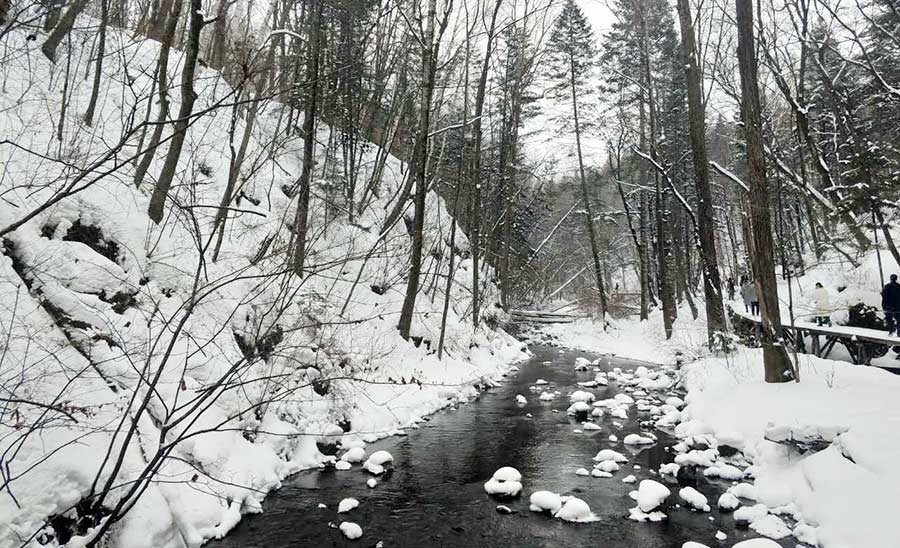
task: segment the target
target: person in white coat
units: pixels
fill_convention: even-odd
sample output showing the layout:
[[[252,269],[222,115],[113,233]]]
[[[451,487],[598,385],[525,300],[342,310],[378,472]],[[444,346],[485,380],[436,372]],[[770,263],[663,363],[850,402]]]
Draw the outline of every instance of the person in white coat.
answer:
[[[830,315],[831,311],[830,304],[830,297],[827,289],[819,282],[817,282],[813,293],[813,297],[815,309],[814,313],[815,317],[815,321],[818,326],[822,326],[824,325],[831,326],[831,322]]]

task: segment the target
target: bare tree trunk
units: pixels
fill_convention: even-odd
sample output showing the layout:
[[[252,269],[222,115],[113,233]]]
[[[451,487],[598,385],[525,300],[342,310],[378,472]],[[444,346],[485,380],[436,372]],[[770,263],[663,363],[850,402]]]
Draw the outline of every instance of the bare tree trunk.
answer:
[[[189,125],[194,103],[197,96],[193,86],[194,76],[198,58],[200,35],[204,23],[202,11],[202,0],[190,0],[191,10],[189,20],[188,38],[186,44],[185,59],[181,77],[181,103],[177,119],[174,125],[174,133],[158,180],[151,197],[148,209],[148,215],[157,225],[162,221],[165,205]]]
[[[425,204],[428,190],[427,160],[428,156],[428,135],[430,124],[431,101],[435,85],[437,46],[435,39],[436,0],[429,0],[425,34],[422,46],[421,73],[422,84],[419,121],[418,125],[411,170],[415,172],[414,176],[416,183],[414,202],[415,209],[412,230],[412,240],[410,266],[406,290],[397,327],[405,340],[410,340],[413,315],[421,276]],[[441,35],[446,24],[446,17],[442,23]]]
[[[741,110],[747,145],[750,211],[753,248],[751,255],[753,259],[757,292],[760,302],[762,333],[761,340],[764,358],[765,378],[766,382],[783,382],[798,379],[783,343],[781,318],[774,270],[773,245],[769,207],[769,193],[765,169],[765,160],[762,136],[760,105],[753,31],[753,13],[752,0],[736,0],[736,16],[738,35],[738,60],[741,83]]]
[[[603,278],[603,270],[601,264],[597,239],[586,178],[581,143],[581,129],[579,118],[574,53],[570,49],[569,54],[569,66],[570,85],[576,143],[576,147],[579,170],[580,184],[583,203],[585,210],[585,221],[590,243],[595,277],[599,300],[599,314],[602,328],[606,330],[607,301]],[[574,38],[570,36],[570,43],[574,43]]]
[[[694,175],[698,204],[697,218],[700,250],[703,263],[703,277],[708,340],[710,347],[714,346],[716,333],[724,333],[726,329],[715,235],[715,220],[710,187],[705,121],[705,107],[703,99],[702,80],[698,63],[693,21],[688,0],[678,0],[678,9],[687,76],[690,136],[693,157]]]
[[[135,170],[134,183],[136,187],[140,187],[158,148],[169,113],[168,86],[168,61],[181,9],[182,2],[174,2],[168,13],[164,30],[161,36],[161,45],[157,69],[157,85],[159,97],[158,111],[156,121],[150,141]]]
[[[47,39],[41,47],[41,50],[50,61],[55,61],[56,50],[62,40],[66,37],[73,27],[77,17],[85,8],[87,4],[87,0],[74,0],[60,19]]]
[[[478,328],[480,301],[480,269],[479,258],[481,242],[481,189],[482,185],[481,176],[482,119],[483,109],[488,74],[498,13],[503,0],[496,0],[487,36],[487,43],[476,94],[473,124],[474,139],[472,173],[473,190],[471,226],[472,241],[471,246],[473,285],[472,318],[474,327]]]
[[[306,92],[303,126],[304,144],[303,164],[298,185],[298,201],[294,220],[292,268],[298,276],[302,276],[306,252],[311,175],[314,167],[314,150],[316,135],[316,124],[320,49],[321,39],[321,20],[324,0],[314,0],[314,4],[309,7],[313,10],[309,19],[307,38],[309,46],[307,53],[306,82],[307,87]]]
[[[103,61],[105,55],[106,37],[109,18],[109,0],[101,0],[101,15],[98,40],[98,45],[94,79],[93,81],[92,90],[87,109],[84,115],[84,121],[87,126],[92,126],[94,114],[98,98],[101,79],[102,75]]]

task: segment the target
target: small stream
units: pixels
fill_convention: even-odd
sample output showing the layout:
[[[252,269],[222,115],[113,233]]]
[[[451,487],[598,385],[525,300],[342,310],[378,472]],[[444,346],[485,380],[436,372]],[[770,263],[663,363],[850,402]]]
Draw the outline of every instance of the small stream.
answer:
[[[226,538],[211,545],[217,548],[240,547],[373,546],[381,540],[385,547],[423,546],[548,547],[596,545],[606,547],[677,548],[690,539],[712,547],[729,546],[742,539],[759,536],[751,531],[735,529],[731,515],[718,513],[714,503],[730,482],[701,480],[697,488],[708,497],[713,510],[702,514],[682,508],[668,508],[668,520],[661,523],[638,523],[625,518],[634,504],[627,494],[637,486],[621,483],[631,473],[639,480],[650,478],[666,482],[673,493],[669,501],[676,502],[678,487],[672,478],[662,479],[650,472],[674,457],[666,448],[676,442],[660,430],[657,445],[635,449],[607,439],[613,433],[621,440],[626,434],[640,430],[634,405],[627,421],[603,417],[597,421],[603,430],[574,433],[582,425],[567,415],[568,393],[578,388],[576,382],[594,379],[595,372],[574,372],[573,363],[578,355],[594,359],[589,353],[533,346],[534,357],[503,383],[469,404],[437,414],[404,437],[389,438],[367,446],[367,453],[384,448],[393,454],[396,468],[372,490],[365,485],[370,476],[357,465],[345,472],[310,470],[287,479],[281,489],[265,498],[263,514],[246,516]],[[576,495],[586,501],[601,521],[587,524],[566,523],[528,510],[528,495],[537,489]],[[513,466],[523,474],[523,496],[505,504],[518,513],[506,516],[495,511],[499,503],[484,493],[483,484],[501,466]],[[592,468],[591,458],[602,448],[613,448],[631,459],[610,479],[575,476],[578,467]],[[551,388],[562,393],[552,402],[541,402],[529,388],[539,378],[549,381]],[[364,530],[360,540],[347,541],[334,526],[342,521],[356,521]],[[604,358],[599,367],[608,372],[617,366],[626,371],[640,365],[623,359]],[[348,496],[360,500],[359,508],[338,516],[337,503]],[[591,389],[599,399],[611,398],[619,391],[612,381],[609,386]],[[717,530],[729,535],[723,543],[714,539]],[[526,395],[528,404],[517,405],[515,395]]]

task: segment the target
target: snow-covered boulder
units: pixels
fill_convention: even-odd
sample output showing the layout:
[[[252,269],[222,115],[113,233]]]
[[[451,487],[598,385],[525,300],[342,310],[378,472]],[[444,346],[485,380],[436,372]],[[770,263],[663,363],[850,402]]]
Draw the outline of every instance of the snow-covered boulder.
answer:
[[[343,513],[348,512],[354,509],[359,506],[359,501],[356,499],[351,497],[341,500],[338,506],[338,513]]]
[[[495,472],[490,480],[487,481],[484,485],[485,492],[492,496],[501,497],[515,497],[521,492],[522,488],[521,480],[522,478],[521,474],[514,467],[502,467]]]
[[[671,493],[669,489],[661,483],[648,479],[640,482],[635,498],[639,509],[644,512],[651,512],[660,506]]]
[[[577,357],[575,361],[574,368],[577,371],[588,371],[591,365],[591,361],[583,357]]]
[[[382,450],[371,453],[368,459],[364,462],[363,467],[366,471],[374,475],[379,475],[385,472],[386,468],[392,465],[393,461],[393,457],[389,452]]]
[[[536,491],[529,496],[530,510],[537,512],[548,512],[554,514],[561,509],[562,505],[561,497],[557,494],[549,491]]]
[[[340,460],[334,463],[334,465],[336,470],[339,471],[346,471],[352,469],[352,467],[351,463],[343,460]]]
[[[516,396],[516,400],[517,404],[522,405],[528,404],[527,403],[527,398],[520,394]]]
[[[539,399],[542,401],[552,401],[555,397],[553,393],[544,391],[540,394]]]
[[[577,415],[581,414],[586,416],[591,410],[591,406],[585,402],[581,401],[575,401],[567,410],[567,414],[572,415]]]
[[[694,488],[689,486],[682,488],[679,492],[679,498],[688,506],[696,510],[706,512],[710,512],[710,507],[705,496]]]
[[[352,447],[346,452],[342,455],[340,460],[349,463],[357,463],[362,462],[365,458],[365,452],[364,448],[360,447]]]
[[[628,435],[624,438],[623,443],[627,445],[650,445],[656,443],[656,440],[648,436],[644,436],[637,434],[632,433]]]
[[[739,500],[735,495],[730,492],[726,492],[719,497],[717,505],[721,513],[722,512],[728,512],[733,511],[738,508],[741,504]]]
[[[604,472],[610,473],[618,471],[620,469],[620,465],[615,461],[611,460],[607,460],[599,463],[594,466],[595,468]]]
[[[362,528],[358,524],[351,522],[341,522],[339,529],[344,536],[349,540],[353,540],[357,539],[361,537],[363,533]]]
[[[587,469],[582,467],[583,468],[578,468],[575,472],[576,475],[581,476],[588,476],[591,474],[590,473]]]
[[[554,517],[565,521],[583,523],[595,521],[599,519],[591,510],[588,504],[584,501],[576,497],[568,497],[559,511],[554,514]]]
[[[594,423],[590,422],[584,422],[582,426],[585,431],[598,431],[602,429],[600,426]]]
[[[580,402],[591,402],[595,399],[595,395],[589,391],[576,390],[570,394],[569,398],[571,403]]]
[[[610,460],[621,463],[629,461],[624,455],[614,450],[610,449],[603,449],[597,453],[597,455],[592,459],[596,462],[601,462]]]

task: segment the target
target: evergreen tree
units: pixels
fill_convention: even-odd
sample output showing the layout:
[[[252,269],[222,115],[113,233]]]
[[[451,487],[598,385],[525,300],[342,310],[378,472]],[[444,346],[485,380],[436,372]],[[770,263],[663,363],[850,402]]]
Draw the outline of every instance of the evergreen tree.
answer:
[[[552,98],[562,101],[568,94],[571,104],[583,204],[585,211],[585,221],[590,241],[596,285],[599,296],[600,317],[604,327],[607,306],[596,231],[594,226],[581,144],[582,128],[579,118],[579,94],[588,87],[588,82],[596,67],[597,53],[592,29],[578,6],[574,0],[566,0],[564,7],[557,19],[547,47],[548,65],[548,77],[553,84],[548,91]]]

